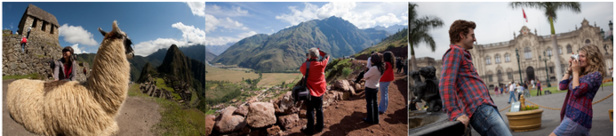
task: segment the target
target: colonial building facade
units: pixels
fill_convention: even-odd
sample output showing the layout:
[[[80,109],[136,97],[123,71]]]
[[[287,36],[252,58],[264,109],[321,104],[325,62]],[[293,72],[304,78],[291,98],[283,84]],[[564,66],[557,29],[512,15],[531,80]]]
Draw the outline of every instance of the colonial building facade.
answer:
[[[518,83],[521,81],[540,80],[544,86],[548,78],[551,85],[555,86],[562,77],[557,77],[555,72],[559,72],[563,73],[568,65],[568,61],[572,53],[576,53],[582,46],[598,46],[604,59],[607,70],[613,68],[613,49],[612,38],[604,38],[604,32],[598,27],[589,25],[588,21],[584,19],[581,24],[581,27],[569,32],[556,34],[558,48],[556,53],[552,51],[552,39],[550,35],[544,36],[536,35],[536,30],[533,34],[528,27],[524,26],[521,28],[519,36],[514,33],[514,39],[508,41],[496,43],[475,45],[474,49],[470,50],[474,64],[479,74],[489,88],[499,85],[503,85],[512,82]],[[561,60],[561,64],[562,71],[556,71],[555,64],[552,60],[556,57]],[[605,78],[612,77],[612,73],[608,70],[608,75],[604,75]]]

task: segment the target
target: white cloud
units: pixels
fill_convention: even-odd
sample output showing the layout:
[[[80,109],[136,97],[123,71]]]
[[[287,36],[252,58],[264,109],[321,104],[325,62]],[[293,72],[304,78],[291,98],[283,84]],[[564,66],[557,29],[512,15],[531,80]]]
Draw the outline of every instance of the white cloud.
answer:
[[[59,33],[59,36],[63,36],[65,41],[69,43],[76,44],[81,44],[85,45],[94,46],[98,45],[98,42],[93,39],[93,34],[84,29],[80,26],[74,26],[66,24],[64,24],[58,29]]]
[[[208,14],[205,15],[206,21],[206,26],[205,31],[206,33],[215,30],[220,27],[228,29],[249,30],[248,29],[245,25],[228,17],[224,18],[218,18],[212,15]]]
[[[174,24],[173,23],[172,27],[178,29],[183,33],[182,35],[184,40],[188,42],[188,43],[203,44],[205,43],[205,32],[202,30],[193,26],[184,25],[182,22],[178,22]]]
[[[210,14],[216,16],[234,17],[237,16],[246,16],[248,15],[248,11],[243,9],[239,7],[234,7],[226,8],[226,9],[216,5],[212,4],[207,4],[209,5],[204,5],[206,6],[205,9],[207,9],[207,14]]]
[[[159,49],[166,48],[170,47],[172,44],[176,44],[178,47],[182,47],[188,45],[186,42],[175,40],[177,39],[167,38],[158,38],[158,39],[150,41],[141,42],[135,45],[135,55],[144,56],[150,55],[151,54]]]
[[[278,15],[275,18],[281,20],[288,22],[292,25],[296,25],[303,22],[315,19],[322,19],[334,16],[340,17],[352,23],[360,29],[374,27],[378,25],[387,27],[393,25],[406,23],[408,18],[408,7],[402,3],[372,3],[336,2],[331,2],[319,7],[309,3],[305,3],[305,7],[302,9],[298,9],[294,6],[287,7],[291,10],[291,13]]]
[[[175,44],[179,47],[184,47],[193,45],[198,44],[206,44],[205,33],[204,31],[196,27],[190,25],[186,25],[181,22],[174,23],[170,26],[179,30],[183,33],[182,35],[182,39],[164,38],[159,38],[155,40],[147,41],[142,42],[135,44],[135,55],[145,56],[149,55],[154,52],[160,49],[167,48],[173,44]]]
[[[193,15],[204,17],[205,17],[205,8],[206,6],[204,1],[200,1],[202,2],[187,2],[187,4],[191,10]]]
[[[75,54],[76,54],[89,53],[84,50],[81,50],[84,48],[79,48],[79,45],[78,47],[79,44],[75,44],[71,46],[69,46],[73,48]]]

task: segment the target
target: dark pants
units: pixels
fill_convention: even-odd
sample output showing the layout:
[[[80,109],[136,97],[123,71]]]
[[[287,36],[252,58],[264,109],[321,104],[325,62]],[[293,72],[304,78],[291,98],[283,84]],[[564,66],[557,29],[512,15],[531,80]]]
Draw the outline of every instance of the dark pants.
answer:
[[[365,96],[367,104],[366,103],[367,111],[367,121],[370,123],[377,124],[379,123],[379,119],[378,117],[379,113],[378,112],[378,108],[377,97],[378,89],[375,89],[366,87],[365,90]]]
[[[540,86],[536,87],[538,88],[537,91],[537,96],[542,95],[541,87]]]
[[[310,101],[305,103],[307,108],[307,120],[308,120],[306,129],[309,131],[314,131],[315,129],[320,130],[324,127],[323,120],[323,113],[322,109],[323,101],[322,96],[320,97],[311,96],[311,100]],[[314,113],[313,111],[317,112],[316,113],[316,126],[314,123]]]

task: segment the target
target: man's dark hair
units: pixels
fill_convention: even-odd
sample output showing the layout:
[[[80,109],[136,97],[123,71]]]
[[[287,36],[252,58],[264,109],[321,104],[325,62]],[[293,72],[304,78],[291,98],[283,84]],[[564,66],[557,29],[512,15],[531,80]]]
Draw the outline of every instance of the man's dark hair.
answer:
[[[458,35],[461,33],[464,35],[468,34],[470,31],[468,28],[476,29],[476,25],[473,21],[459,20],[455,20],[450,27],[449,31],[449,35],[451,44],[456,43],[462,40],[460,36]]]

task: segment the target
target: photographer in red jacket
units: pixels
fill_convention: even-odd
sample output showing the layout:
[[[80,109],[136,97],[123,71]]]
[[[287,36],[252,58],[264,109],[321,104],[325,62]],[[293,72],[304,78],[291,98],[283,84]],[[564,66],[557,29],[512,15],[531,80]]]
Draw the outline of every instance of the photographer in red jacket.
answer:
[[[323,101],[322,96],[326,91],[326,82],[324,72],[326,66],[328,62],[329,58],[326,53],[317,48],[310,48],[308,57],[309,56],[307,61],[310,61],[309,74],[306,79],[307,83],[307,87],[310,91],[311,97],[310,101],[305,103],[307,108],[307,117],[308,121],[306,127],[302,129],[302,132],[309,135],[316,133],[321,132],[324,126],[323,119],[323,114],[322,109]],[[304,62],[300,68],[301,73],[305,76],[306,74],[306,63]],[[314,123],[314,115],[313,111],[317,112],[316,113],[316,126]],[[319,60],[319,56],[321,57]]]

